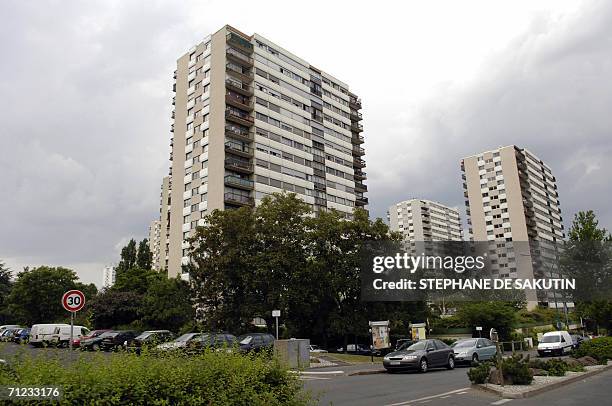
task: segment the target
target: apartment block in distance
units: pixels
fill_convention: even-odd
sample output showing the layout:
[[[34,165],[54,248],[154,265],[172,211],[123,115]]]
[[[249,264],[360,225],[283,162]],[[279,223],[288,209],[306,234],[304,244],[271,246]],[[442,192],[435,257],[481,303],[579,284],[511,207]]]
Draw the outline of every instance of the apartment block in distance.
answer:
[[[554,271],[554,258],[550,257],[549,262],[538,253],[546,252],[547,247],[554,251],[555,244],[565,238],[558,192],[555,178],[549,166],[528,150],[511,145],[464,158],[461,164],[466,210],[468,218],[469,236],[472,241],[494,241],[496,249],[491,251],[500,276],[512,278],[533,278],[538,272],[548,274]],[[558,302],[545,295],[538,294],[537,301],[535,296],[527,297],[530,308],[538,303],[553,306]],[[533,255],[535,250],[538,254],[537,258]],[[522,252],[516,251],[521,247]]]
[[[153,220],[150,224],[148,232],[148,240],[149,248],[152,254],[152,268],[159,271],[161,268],[161,250],[159,245],[161,238],[161,220]]]
[[[181,272],[181,267],[188,259],[188,238],[198,225],[204,225],[203,217],[215,209],[223,210],[256,205],[267,194],[284,191],[294,192],[317,212],[335,209],[350,217],[355,207],[367,208],[365,178],[361,107],[360,99],[350,91],[347,84],[324,72],[295,55],[257,34],[247,35],[229,26],[205,38],[178,59],[175,73],[171,154],[167,263],[168,274],[173,277]]]
[[[405,241],[412,243],[426,241],[461,241],[461,223],[459,213],[457,209],[451,208],[436,202],[422,199],[411,199],[394,204],[390,207],[388,213],[388,218],[391,230],[399,232],[404,236]]]

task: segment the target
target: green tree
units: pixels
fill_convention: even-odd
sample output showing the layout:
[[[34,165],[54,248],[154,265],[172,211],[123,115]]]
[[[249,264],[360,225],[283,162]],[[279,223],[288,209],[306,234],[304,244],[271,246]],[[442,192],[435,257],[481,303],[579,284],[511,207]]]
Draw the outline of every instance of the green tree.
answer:
[[[156,271],[149,269],[144,269],[137,267],[135,267],[116,275],[115,284],[110,289],[114,291],[131,292],[141,295],[145,294],[151,285],[155,282],[165,278],[165,275]]]
[[[501,302],[475,302],[471,303],[466,303],[461,306],[458,311],[456,317],[463,322],[464,325],[470,327],[474,331],[476,326],[481,326],[487,335],[491,328],[495,328],[498,332],[501,339],[509,339],[512,331],[517,321],[516,314],[516,310],[511,303]]]
[[[189,284],[185,281],[178,278],[164,278],[156,281],[152,284],[143,298],[142,307],[140,311],[143,323],[150,328],[161,329],[168,329],[174,332],[178,332],[186,324],[194,321],[195,314],[194,307],[191,300]]]
[[[135,267],[137,264],[137,250],[136,241],[133,239],[131,239],[126,246],[122,248],[120,256],[122,257],[116,269],[117,276],[124,272]]]
[[[0,324],[5,324],[9,321],[8,302],[8,298],[10,294],[13,285],[11,270],[5,267],[4,263],[0,262]]]
[[[575,216],[570,230],[568,234],[569,240],[564,249],[561,261],[562,268],[566,274],[575,278],[577,284],[576,291],[577,298],[576,302],[577,314],[585,319],[590,320],[595,324],[595,329],[602,327],[606,329],[609,335],[612,335],[612,302],[607,298],[612,297],[612,236],[606,229],[600,227],[595,214],[592,210],[578,212]]]
[[[78,278],[75,272],[67,268],[42,266],[32,269],[26,269],[18,274],[8,299],[10,312],[19,320],[28,325],[39,323],[48,323],[64,319],[67,315],[61,304],[62,295],[68,290],[85,287],[78,283]]]
[[[148,270],[152,268],[152,253],[150,249],[148,239],[143,239],[139,244],[138,248],[136,264],[139,268]]]
[[[91,315],[90,317],[95,328],[112,328],[118,326],[123,326],[131,324],[140,319],[140,310],[142,307],[142,302],[143,296],[137,293],[133,292],[118,291],[110,289],[98,294],[90,303]]]

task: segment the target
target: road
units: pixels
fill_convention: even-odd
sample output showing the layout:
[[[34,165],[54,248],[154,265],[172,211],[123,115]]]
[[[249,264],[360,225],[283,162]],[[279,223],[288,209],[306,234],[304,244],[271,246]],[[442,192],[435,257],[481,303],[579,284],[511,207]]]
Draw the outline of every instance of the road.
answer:
[[[321,405],[348,406],[362,406],[379,405],[394,406],[425,405],[429,406],[442,405],[473,406],[486,405],[505,405],[509,406],[536,405],[540,406],[549,405],[561,406],[583,404],[609,404],[612,396],[612,370],[582,380],[528,399],[501,399],[495,395],[472,389],[466,374],[468,367],[458,367],[454,370],[433,370],[425,374],[410,372],[399,374],[380,374],[357,376],[341,376],[311,375],[303,378],[305,388],[318,398]],[[325,369],[336,370],[347,370],[347,368],[337,367]]]

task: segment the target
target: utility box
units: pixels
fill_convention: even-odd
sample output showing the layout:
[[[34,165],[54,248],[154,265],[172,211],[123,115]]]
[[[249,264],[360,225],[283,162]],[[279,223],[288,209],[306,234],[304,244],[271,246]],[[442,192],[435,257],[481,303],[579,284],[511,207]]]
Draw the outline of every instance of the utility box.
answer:
[[[290,339],[288,340],[276,340],[274,344],[275,352],[281,361],[285,363],[288,367],[296,369],[303,368],[308,368],[310,365],[310,339]]]

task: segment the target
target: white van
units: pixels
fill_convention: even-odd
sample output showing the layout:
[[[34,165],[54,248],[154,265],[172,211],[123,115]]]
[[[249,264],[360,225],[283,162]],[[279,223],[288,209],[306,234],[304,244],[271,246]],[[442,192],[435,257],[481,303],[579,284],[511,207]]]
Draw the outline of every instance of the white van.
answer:
[[[63,325],[55,328],[52,334],[50,339],[50,343],[62,347],[68,347],[70,340],[70,325]],[[88,328],[82,326],[78,326],[74,325],[73,328],[73,334],[72,339],[80,338],[80,337],[89,335],[90,331]]]
[[[31,327],[30,338],[29,343],[33,346],[46,346],[52,343],[54,333],[56,328],[61,327],[67,327],[69,332],[70,325],[63,323],[58,324],[36,324]]]
[[[554,355],[563,355],[572,351],[573,341],[568,331],[554,331],[545,333],[539,342],[537,351],[538,351],[539,356]]]

